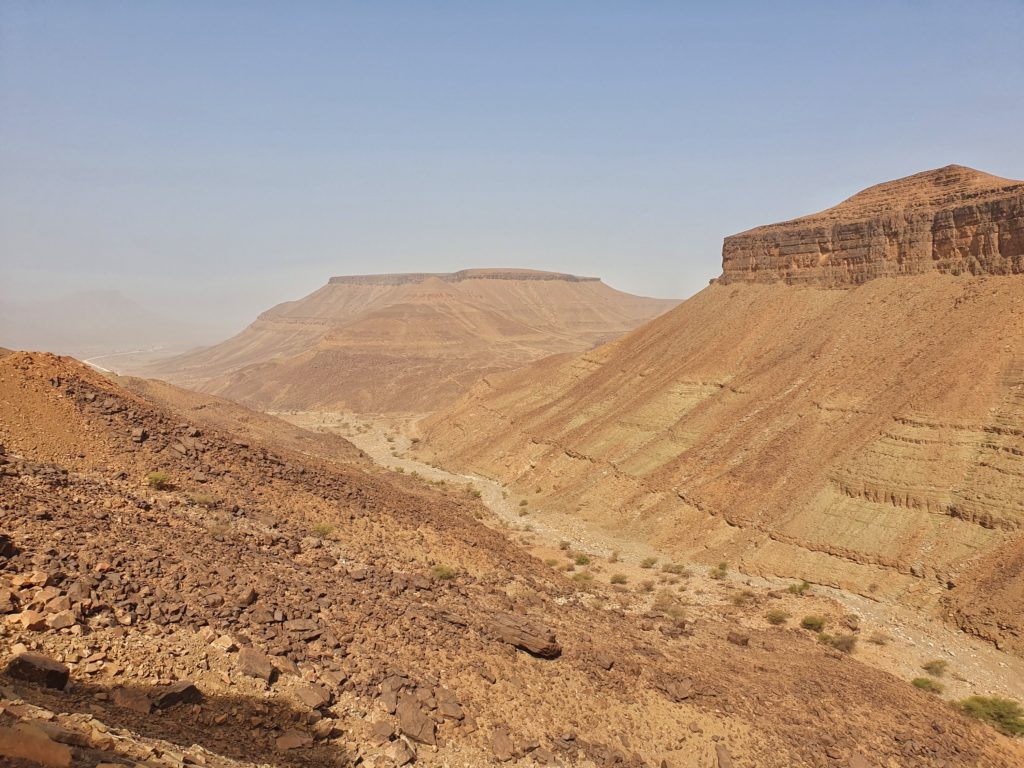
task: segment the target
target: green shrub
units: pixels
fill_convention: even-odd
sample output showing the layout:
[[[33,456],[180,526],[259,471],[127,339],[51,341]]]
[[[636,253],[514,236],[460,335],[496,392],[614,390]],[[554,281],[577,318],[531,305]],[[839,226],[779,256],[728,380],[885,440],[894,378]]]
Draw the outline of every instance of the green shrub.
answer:
[[[972,696],[959,702],[958,707],[968,715],[986,721],[1005,734],[1015,736],[1024,735],[1024,710],[1017,701],[995,697]]]
[[[160,471],[150,472],[147,476],[147,482],[150,488],[157,490],[162,490],[167,489],[170,485],[170,477],[167,472]]]
[[[559,567],[560,561],[553,558],[549,558],[544,560],[544,564],[549,567]]]
[[[610,584],[626,584],[628,580],[627,576],[622,573],[615,573],[610,576]]]
[[[690,576],[691,574],[688,568],[683,563],[666,563],[662,565],[662,571],[669,574],[680,576]]]
[[[774,609],[766,612],[766,620],[771,624],[776,626],[785,624],[790,617],[790,614],[785,611],[778,609]]]
[[[942,677],[946,671],[948,666],[948,661],[938,659],[929,661],[922,665],[922,669],[932,676],[937,677]]]
[[[657,562],[658,558],[654,557],[647,557],[640,563],[640,567],[646,569],[654,568],[653,567]]]
[[[827,623],[827,621],[824,617],[812,614],[804,617],[801,621],[801,627],[816,632],[821,632]]]
[[[434,578],[438,580],[445,581],[454,579],[456,575],[456,571],[450,567],[442,565],[436,565],[431,569],[431,573]]]
[[[797,595],[802,595],[811,588],[811,584],[806,581],[800,582],[802,583],[789,585],[788,592]]]
[[[575,573],[572,577],[573,580],[578,583],[588,584],[593,581],[593,577],[591,573],[584,571],[583,572]]]
[[[575,560],[575,564],[579,566],[585,566],[589,565],[591,561],[589,557],[585,554],[576,554]]]
[[[942,685],[931,678],[927,677],[916,677],[911,682],[915,687],[930,693],[937,694],[941,693],[945,689]]]

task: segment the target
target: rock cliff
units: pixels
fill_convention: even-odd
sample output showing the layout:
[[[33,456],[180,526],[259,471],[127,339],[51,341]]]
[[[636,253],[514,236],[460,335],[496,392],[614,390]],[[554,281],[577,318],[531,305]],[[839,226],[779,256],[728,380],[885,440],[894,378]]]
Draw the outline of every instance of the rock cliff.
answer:
[[[757,228],[724,239],[722,282],[779,282],[830,287],[849,287],[877,277],[921,274],[933,271],[956,275],[1004,275],[1024,273],[1024,184],[954,165],[868,188],[831,209],[817,214]]]

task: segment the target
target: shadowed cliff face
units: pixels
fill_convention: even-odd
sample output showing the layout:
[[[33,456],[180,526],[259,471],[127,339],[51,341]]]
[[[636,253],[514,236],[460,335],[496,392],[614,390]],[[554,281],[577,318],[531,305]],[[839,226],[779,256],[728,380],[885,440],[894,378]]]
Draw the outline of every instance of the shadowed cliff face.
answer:
[[[1003,179],[959,166],[950,166],[873,187],[824,212],[786,222],[760,227],[725,239],[722,282],[778,282],[829,287],[849,287],[878,277],[922,274],[933,271],[955,275],[1007,275],[1024,273],[1024,183]]]

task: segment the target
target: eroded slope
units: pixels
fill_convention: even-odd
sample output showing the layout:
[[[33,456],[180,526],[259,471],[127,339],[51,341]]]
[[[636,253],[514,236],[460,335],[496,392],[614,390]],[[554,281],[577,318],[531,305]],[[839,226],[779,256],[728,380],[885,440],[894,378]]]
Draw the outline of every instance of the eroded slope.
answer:
[[[570,583],[476,520],[473,500],[457,501],[405,478],[383,477],[351,466],[268,449],[217,430],[200,430],[181,415],[123,390],[67,359],[17,353],[0,359],[0,518],[5,536],[0,565],[5,640],[32,646],[69,666],[71,683],[61,691],[6,675],[0,729],[33,722],[49,749],[67,749],[76,766],[125,759],[161,764],[396,765],[414,759],[422,765],[487,764],[511,760],[569,764],[719,766],[865,765],[882,764],[1013,766],[1020,760],[1018,747],[925,694],[792,631],[774,628],[750,632],[745,645],[725,640],[732,625],[653,614],[640,621],[619,611],[593,607]],[[166,472],[168,486],[154,491],[144,479],[153,469]],[[558,658],[540,658],[516,649],[516,643],[549,657],[557,635]]]

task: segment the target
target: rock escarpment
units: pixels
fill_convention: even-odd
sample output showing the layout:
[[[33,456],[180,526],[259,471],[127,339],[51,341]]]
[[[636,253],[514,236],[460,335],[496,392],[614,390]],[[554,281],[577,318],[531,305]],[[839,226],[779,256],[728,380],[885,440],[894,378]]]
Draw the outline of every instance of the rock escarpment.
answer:
[[[773,282],[846,288],[879,277],[923,274],[934,271],[955,275],[1007,275],[1024,273],[1024,184],[954,165],[869,188],[837,206],[817,214],[754,229],[724,239],[722,282]]]

